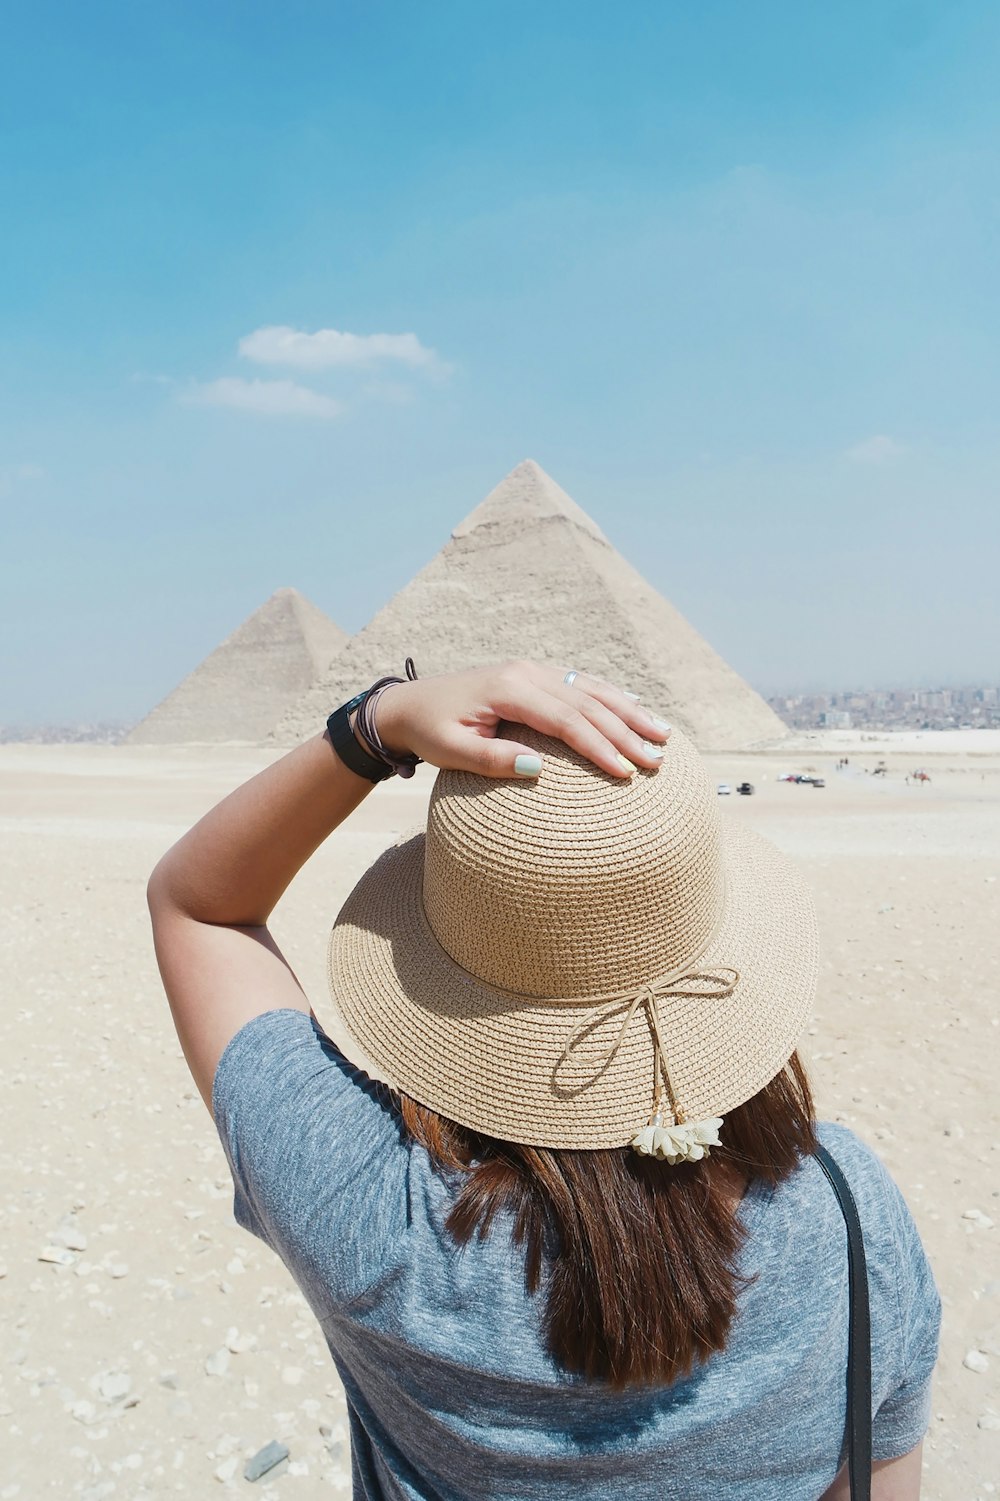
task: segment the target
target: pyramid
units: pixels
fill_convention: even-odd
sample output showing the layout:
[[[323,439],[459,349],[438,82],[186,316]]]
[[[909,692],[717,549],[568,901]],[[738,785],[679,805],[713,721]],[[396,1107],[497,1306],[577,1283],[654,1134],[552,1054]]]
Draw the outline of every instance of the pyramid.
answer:
[[[280,588],[222,643],[128,734],[126,744],[218,743],[235,741],[264,742],[287,710],[325,670],[349,637],[296,589]]]
[[[587,670],[640,695],[646,705],[688,733],[702,750],[731,750],[786,738],[788,729],[758,695],[717,655],[683,616],[622,558],[587,514],[532,460],[523,461],[455,530],[443,550],[352,639],[281,720],[273,738],[290,744],[316,731],[333,708],[383,674],[402,671],[405,656],[412,655],[422,676],[521,656]]]

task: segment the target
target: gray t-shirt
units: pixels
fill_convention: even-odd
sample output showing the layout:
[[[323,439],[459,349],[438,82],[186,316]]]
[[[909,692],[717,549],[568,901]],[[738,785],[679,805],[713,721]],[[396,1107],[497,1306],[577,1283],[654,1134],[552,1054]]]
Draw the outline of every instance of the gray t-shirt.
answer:
[[[408,1140],[388,1092],[351,1067],[304,1013],[282,1009],[257,1016],[232,1039],[220,1062],[214,1083],[214,1114],[236,1185],[235,1218],[274,1249],[294,1276],[321,1324],[346,1392],[351,1424],[355,1498],[432,1501],[565,1501],[815,1501],[832,1481],[843,1456],[848,1306],[846,1235],[840,1208],[818,1165],[810,1158],[775,1191],[751,1186],[740,1209],[748,1234],[741,1265],[755,1279],[741,1299],[726,1349],[671,1386],[621,1394],[561,1371],[546,1352],[540,1329],[541,1300],[525,1293],[522,1258],[499,1221],[488,1240],[457,1249],[443,1226],[455,1189]],[[892,1458],[916,1446],[926,1430],[940,1306],[932,1275],[905,1202],[878,1159],[846,1128],[825,1124],[819,1133],[853,1187],[865,1235],[872,1292],[874,1456]]]

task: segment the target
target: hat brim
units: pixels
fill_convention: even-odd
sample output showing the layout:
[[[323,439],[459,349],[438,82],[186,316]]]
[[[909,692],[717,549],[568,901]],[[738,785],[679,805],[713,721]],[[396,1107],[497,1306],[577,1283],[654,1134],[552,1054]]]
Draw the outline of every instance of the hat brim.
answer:
[[[419,832],[386,851],[360,879],[336,920],[329,946],[330,997],[314,1006],[319,1022],[350,1060],[369,1074],[459,1124],[500,1139],[554,1148],[597,1149],[626,1145],[649,1118],[656,1062],[644,1008],[636,1008],[615,1048],[628,1008],[620,1002],[568,1003],[518,996],[481,983],[454,962],[435,938],[425,915],[422,898],[424,835]],[[765,839],[728,817],[723,819],[724,908],[716,935],[695,966],[699,972],[728,966],[740,974],[731,996],[662,997],[659,1018],[673,1089],[689,1120],[723,1116],[763,1088],[790,1059],[811,1010],[817,975],[817,927],[811,896],[796,866]]]

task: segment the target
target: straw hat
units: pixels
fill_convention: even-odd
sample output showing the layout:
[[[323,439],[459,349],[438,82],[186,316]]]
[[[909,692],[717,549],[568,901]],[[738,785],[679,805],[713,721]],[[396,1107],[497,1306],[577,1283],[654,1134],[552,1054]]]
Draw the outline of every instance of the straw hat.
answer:
[[[797,869],[766,840],[722,814],[701,758],[680,731],[672,732],[660,767],[619,781],[561,744],[518,725],[510,734],[544,756],[537,781],[498,781],[456,771],[438,773],[425,829],[385,852],[358,882],[335,922],[329,949],[331,1000],[316,1007],[319,1021],[354,1063],[455,1122],[501,1139],[557,1148],[607,1149],[651,1141],[643,1127],[695,1122],[708,1127],[760,1090],[788,1062],[809,1013],[816,980],[816,923],[811,901]]]

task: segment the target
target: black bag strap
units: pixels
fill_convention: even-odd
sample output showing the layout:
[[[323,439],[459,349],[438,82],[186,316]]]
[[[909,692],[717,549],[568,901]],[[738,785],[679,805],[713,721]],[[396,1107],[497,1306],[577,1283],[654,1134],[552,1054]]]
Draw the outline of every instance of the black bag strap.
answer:
[[[815,1155],[837,1197],[847,1227],[849,1286],[849,1320],[846,1442],[851,1501],[870,1501],[872,1457],[871,1408],[871,1339],[868,1277],[862,1229],[854,1197],[841,1169],[826,1148],[818,1146]]]

